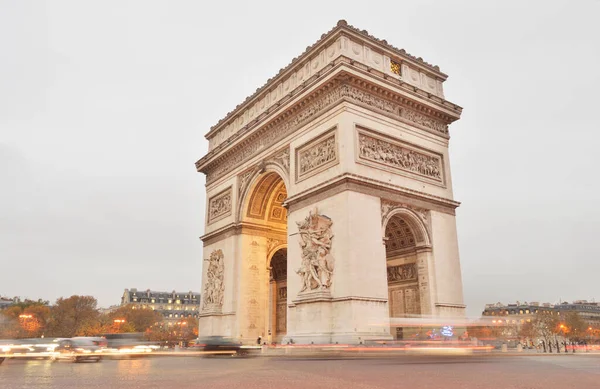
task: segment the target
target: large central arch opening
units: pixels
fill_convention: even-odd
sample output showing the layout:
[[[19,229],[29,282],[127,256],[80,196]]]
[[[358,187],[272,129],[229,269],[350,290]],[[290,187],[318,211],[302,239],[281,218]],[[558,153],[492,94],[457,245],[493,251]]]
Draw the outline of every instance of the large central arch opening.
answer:
[[[394,339],[407,339],[416,335],[417,329],[404,327],[401,323],[406,322],[402,318],[418,317],[423,313],[422,306],[427,301],[422,301],[422,291],[419,281],[419,256],[418,249],[423,247],[428,246],[426,232],[421,221],[406,211],[401,211],[390,215],[385,226],[384,239],[385,240],[389,314],[391,323],[390,332]]]
[[[259,271],[249,274],[246,282],[256,285],[253,289],[252,296],[248,296],[250,301],[259,301],[258,306],[253,313],[245,313],[255,321],[257,328],[250,329],[250,333],[261,337],[263,342],[280,342],[286,334],[287,329],[287,211],[283,205],[287,197],[287,189],[285,183],[280,174],[274,171],[267,171],[255,177],[246,194],[245,206],[241,211],[241,222],[251,233],[253,243],[262,248],[251,253],[263,271]]]

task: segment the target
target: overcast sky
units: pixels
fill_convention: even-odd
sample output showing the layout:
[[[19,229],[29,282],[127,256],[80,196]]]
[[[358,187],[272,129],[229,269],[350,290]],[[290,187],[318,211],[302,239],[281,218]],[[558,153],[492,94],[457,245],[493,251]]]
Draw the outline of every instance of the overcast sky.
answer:
[[[49,1],[0,0],[0,295],[53,299],[84,293],[96,296],[101,307],[119,303],[124,288],[200,291],[204,211],[204,176],[195,171],[194,162],[208,150],[204,135],[210,127],[342,19],[438,66],[451,77],[445,83],[445,98],[464,107],[462,119],[451,125],[451,159],[455,198],[462,203],[457,218],[465,297],[469,314],[477,315],[488,302],[600,299],[599,131],[600,55],[600,1],[348,1],[255,1],[251,2],[157,1]]]

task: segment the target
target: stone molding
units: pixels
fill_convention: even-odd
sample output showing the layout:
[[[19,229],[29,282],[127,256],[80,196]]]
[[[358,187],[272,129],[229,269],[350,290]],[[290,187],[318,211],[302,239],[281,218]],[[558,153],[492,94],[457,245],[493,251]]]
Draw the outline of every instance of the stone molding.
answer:
[[[346,56],[365,67],[381,72],[385,75],[408,82],[414,87],[422,88],[424,92],[432,94],[439,98],[443,98],[442,83],[448,77],[439,71],[439,67],[427,64],[422,60],[390,45],[384,40],[377,39],[365,31],[350,26],[344,21],[340,21],[337,26],[324,35],[313,46],[308,46],[304,52],[265,84],[211,128],[206,137],[211,141],[210,150],[226,141],[228,137],[241,129],[248,123],[281,103],[282,98],[301,89],[307,79],[322,72],[322,69],[328,67],[341,56]],[[402,66],[402,73],[393,71],[393,64]]]
[[[389,299],[385,298],[370,297],[358,296],[353,296],[333,297],[323,294],[320,298],[314,299],[306,299],[308,298],[293,300],[294,301],[288,305],[291,309],[297,305],[324,302],[329,302],[333,303],[340,302],[358,302],[381,303],[387,303]]]
[[[385,239],[386,228],[391,218],[397,214],[400,214],[405,221],[410,227],[414,236],[416,247],[431,247],[430,229],[427,221],[428,219],[428,212],[429,211],[401,203],[397,203],[382,199],[381,201],[382,221],[382,233]]]
[[[465,304],[447,303],[441,303],[437,302],[439,303],[435,303],[436,308],[437,307],[456,308],[461,309],[465,309],[466,307],[466,305]]]
[[[206,312],[202,313],[202,312],[198,314],[198,317],[202,317],[219,316],[234,316],[237,314],[234,312]]]
[[[425,209],[412,206],[407,204],[389,201],[381,198],[381,208],[382,226],[388,216],[391,212],[397,209],[408,209],[413,211],[421,220],[425,224],[427,224],[429,217],[428,218],[429,211]]]
[[[454,215],[454,210],[461,204],[454,200],[433,195],[423,192],[358,175],[346,173],[332,178],[323,182],[318,185],[289,197],[284,204],[290,211],[316,203],[325,197],[329,197],[336,193],[348,190],[354,191],[384,198],[401,198],[403,202],[411,199],[418,203],[426,204],[429,209]],[[335,191],[332,195],[331,191]]]
[[[299,128],[342,101],[346,101],[372,109],[400,121],[405,122],[426,131],[448,139],[448,132],[447,123],[453,120],[438,111],[417,102],[400,94],[373,84],[342,71],[340,74],[283,112],[269,123],[251,134],[227,150],[216,149],[206,154],[203,158],[196,162],[197,170],[207,173],[207,185],[225,175],[239,165],[263,151],[266,147],[279,141],[290,135]],[[227,146],[238,137],[244,134],[241,132],[232,137],[231,141],[227,142]],[[253,124],[252,128],[256,127],[258,122]],[[247,129],[244,133],[251,130]]]
[[[276,235],[279,239],[286,240],[286,235],[285,230],[278,231],[262,225],[256,225],[245,222],[240,223],[232,223],[216,230],[208,233],[200,237],[206,247],[217,242],[235,235],[246,234],[266,237]]]
[[[296,170],[295,177],[295,181],[299,182],[307,178],[317,174],[339,163],[339,158],[337,134],[337,128],[329,130],[295,149],[295,164]]]
[[[208,204],[208,211],[207,224],[210,224],[216,221],[224,218],[231,215],[232,211],[232,188],[231,186],[226,189],[215,195],[210,198]]]
[[[379,169],[401,174],[410,178],[424,180],[427,182],[445,187],[443,156],[440,154],[372,130],[356,126],[356,162],[365,165]]]

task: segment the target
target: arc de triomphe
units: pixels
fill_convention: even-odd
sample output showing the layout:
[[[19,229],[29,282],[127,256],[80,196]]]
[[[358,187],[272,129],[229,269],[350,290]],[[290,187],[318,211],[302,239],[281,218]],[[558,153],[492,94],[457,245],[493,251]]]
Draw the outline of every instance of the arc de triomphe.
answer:
[[[208,131],[209,152],[196,163],[197,170],[206,174],[207,205],[202,282],[202,301],[199,328],[201,336],[222,335],[253,343],[259,335],[266,341],[305,343],[351,343],[397,336],[390,328],[390,318],[420,315],[463,316],[464,309],[455,217],[456,202],[453,197],[448,150],[448,125],[459,118],[462,109],[444,98],[443,83],[448,76],[430,64],[340,21],[337,25]]]

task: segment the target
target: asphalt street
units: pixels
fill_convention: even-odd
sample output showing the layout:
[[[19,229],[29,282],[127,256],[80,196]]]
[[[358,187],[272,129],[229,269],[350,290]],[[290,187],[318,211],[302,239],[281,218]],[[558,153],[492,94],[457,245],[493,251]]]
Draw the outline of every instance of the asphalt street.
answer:
[[[426,357],[404,356],[389,358],[349,359],[252,358],[244,359],[232,358],[164,357],[130,360],[105,360],[99,363],[80,363],[40,361],[9,360],[0,366],[0,389],[41,388],[108,388],[112,389],[163,388],[241,388],[245,389],[268,388],[272,389],[289,388],[307,389],[396,388],[420,389],[425,388],[463,389],[468,388],[544,388],[577,389],[600,388],[600,355],[582,355],[500,356]]]

